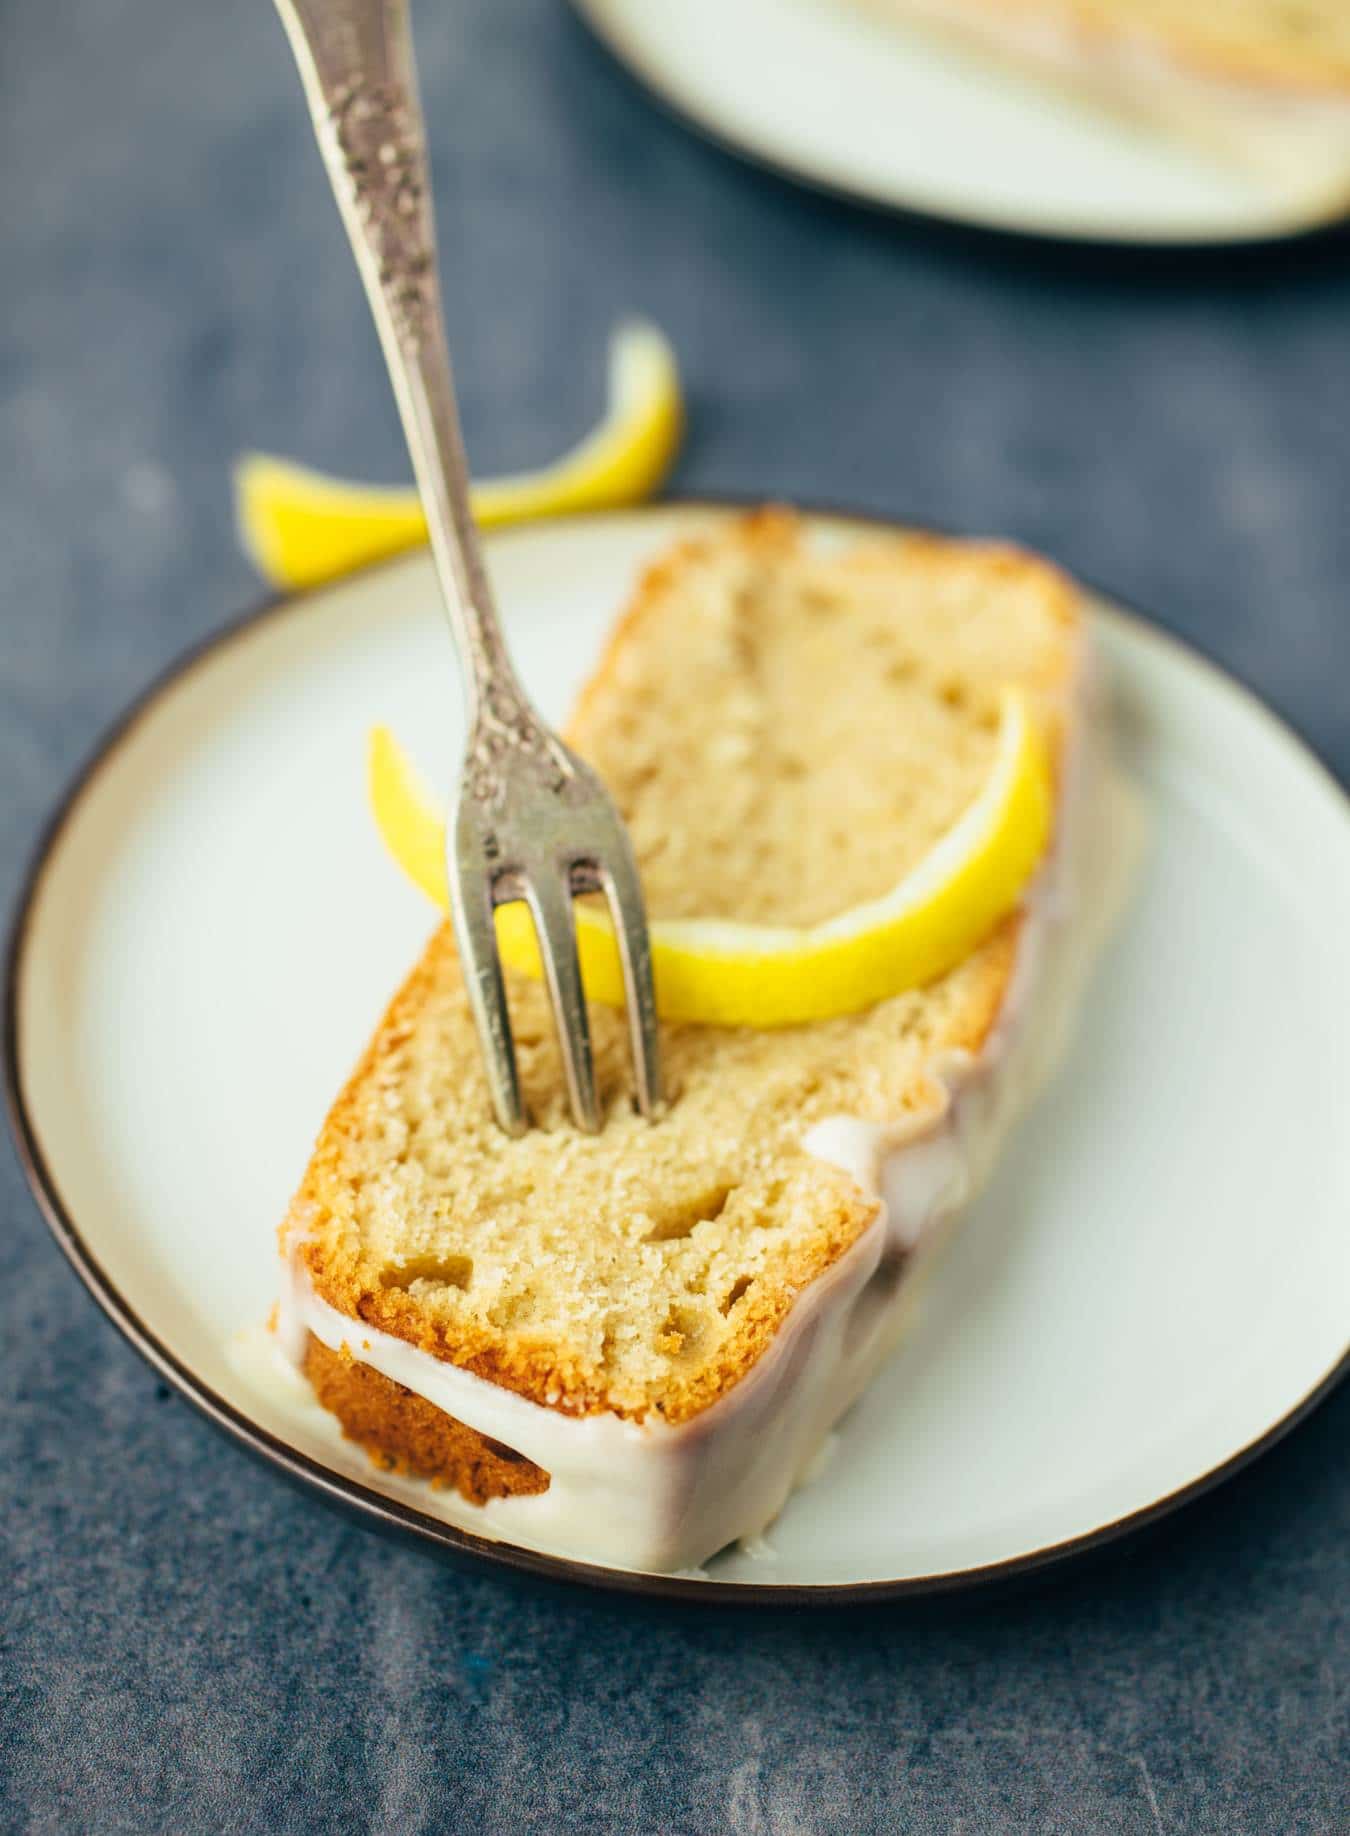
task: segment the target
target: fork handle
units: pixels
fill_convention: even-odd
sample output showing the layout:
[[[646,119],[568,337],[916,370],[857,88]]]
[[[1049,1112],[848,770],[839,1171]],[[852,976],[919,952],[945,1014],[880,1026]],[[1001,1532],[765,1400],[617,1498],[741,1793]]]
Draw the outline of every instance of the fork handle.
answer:
[[[440,300],[425,128],[417,90],[408,0],[275,0],[301,73],[323,160],[362,276],[385,355],[427,520],[430,542],[464,674],[471,729],[485,715],[493,725],[517,726],[529,706],[505,648],[472,514],[469,484]]]

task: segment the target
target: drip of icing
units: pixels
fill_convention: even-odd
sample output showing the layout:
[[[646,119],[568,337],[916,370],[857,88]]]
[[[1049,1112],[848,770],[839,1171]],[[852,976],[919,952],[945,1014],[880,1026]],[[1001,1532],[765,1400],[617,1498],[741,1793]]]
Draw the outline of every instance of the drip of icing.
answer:
[[[756,1561],[772,1561],[777,1559],[777,1553],[770,1542],[762,1534],[753,1537],[741,1539],[739,1546],[741,1553]]]
[[[825,1437],[807,1465],[799,1475],[797,1483],[799,1489],[815,1484],[829,1468],[840,1445],[840,1435],[832,1429]]]
[[[1063,1019],[1110,913],[1109,888],[1120,891],[1130,851],[1120,822],[1083,821],[1085,760],[1072,760],[1058,842],[1028,892],[1014,973],[998,1024],[978,1055],[951,1053],[932,1069],[937,1101],[922,1115],[887,1125],[841,1116],[820,1122],[805,1135],[806,1149],[846,1170],[878,1203],[876,1219],[843,1256],[801,1294],[766,1352],[733,1390],[685,1424],[631,1423],[612,1415],[573,1417],[529,1400],[340,1313],[314,1293],[298,1257],[289,1258],[279,1310],[278,1345],[298,1362],[310,1333],[332,1349],[342,1348],[468,1426],[525,1456],[551,1475],[547,1491],[469,1506],[452,1495],[424,1487],[425,1506],[487,1535],[599,1563],[662,1572],[693,1569],[735,1539],[756,1545],[796,1485],[811,1477],[834,1424],[870,1381],[903,1329],[909,1310],[899,1302],[951,1219],[976,1191],[1017,1108],[1041,1080],[1064,1033]],[[1093,896],[1096,924],[1075,913],[1076,952],[1045,949],[1080,890]],[[1080,862],[1080,842],[1095,839],[1101,860]],[[1118,784],[1113,785],[1118,817],[1126,813]]]

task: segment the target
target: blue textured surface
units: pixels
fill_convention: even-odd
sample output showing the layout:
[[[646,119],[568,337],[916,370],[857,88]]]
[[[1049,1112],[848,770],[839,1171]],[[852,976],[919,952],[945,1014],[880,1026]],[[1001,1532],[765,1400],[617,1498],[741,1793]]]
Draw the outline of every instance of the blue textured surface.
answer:
[[[944,1832],[1327,1832],[1347,1829],[1350,1393],[1343,1392],[1255,1469],[1147,1541],[1015,1600],[817,1620],[663,1613],[461,1575],[353,1527],[229,1448],[102,1323],[47,1237],[11,1156],[0,1156],[1,1826],[23,1831]],[[625,309],[651,312],[675,337],[691,384],[692,428],[679,485],[846,501],[1030,540],[1152,611],[1260,686],[1342,773],[1350,775],[1350,250],[1344,242],[1234,265],[1081,261],[923,233],[817,201],[740,167],[656,115],[554,0],[421,0],[422,73],[433,125],[449,310],[471,452],[481,470],[548,457],[595,413],[607,327]],[[0,132],[0,891],[8,901],[40,819],[97,733],[156,668],[258,594],[228,523],[227,467],[239,448],[258,444],[356,474],[401,477],[400,441],[364,305],[312,145],[281,33],[267,6],[45,0],[4,10]]]

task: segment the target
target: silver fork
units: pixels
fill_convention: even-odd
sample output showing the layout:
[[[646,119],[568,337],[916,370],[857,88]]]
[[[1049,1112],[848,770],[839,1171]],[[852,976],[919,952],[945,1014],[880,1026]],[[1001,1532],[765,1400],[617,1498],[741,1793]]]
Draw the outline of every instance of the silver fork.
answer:
[[[299,66],[324,161],[363,278],[392,381],[428,522],[431,545],[465,680],[469,738],[447,853],[453,923],[498,1120],[505,1131],[519,1135],[526,1125],[493,916],[495,905],[523,898],[532,912],[559,1041],[572,1113],[579,1128],[592,1132],[600,1126],[591,1042],[578,958],[572,898],[594,890],[606,893],[621,953],[640,1110],[652,1118],[663,1102],[648,930],[632,848],[621,819],[597,776],[553,733],[530,703],[508,657],[478,544],[441,309],[425,131],[418,98],[407,0],[275,0]]]

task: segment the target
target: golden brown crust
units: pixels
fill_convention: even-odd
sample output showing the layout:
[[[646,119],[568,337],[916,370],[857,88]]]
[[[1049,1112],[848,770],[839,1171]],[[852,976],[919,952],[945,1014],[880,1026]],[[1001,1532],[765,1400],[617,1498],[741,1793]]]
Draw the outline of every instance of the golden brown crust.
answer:
[[[346,1348],[335,1352],[311,1334],[304,1354],[304,1370],[320,1403],[338,1418],[347,1437],[365,1448],[376,1465],[451,1487],[474,1505],[504,1496],[537,1494],[547,1490],[551,1477],[532,1462],[485,1437],[352,1356]]]
[[[925,1069],[936,1053],[979,1050],[998,1018],[1010,979],[1021,920],[1015,916],[934,989],[900,996],[867,1013],[774,1035],[667,1026],[663,1051],[680,1100],[657,1131],[630,1114],[628,1053],[622,1015],[598,1008],[591,1017],[606,1130],[591,1144],[565,1127],[548,1007],[538,985],[512,981],[511,998],[527,1093],[545,1128],[514,1144],[494,1131],[450,930],[443,925],[394,999],[330,1114],[282,1235],[303,1261],[315,1292],[336,1309],[485,1379],[560,1411],[685,1421],[728,1392],[765,1352],[799,1295],[865,1232],[878,1207],[846,1174],[806,1154],[799,1142],[809,1123],[837,1113],[892,1120],[942,1102]],[[1012,667],[1036,698],[1054,751],[1079,668],[1079,598],[1071,582],[1048,565],[1009,546],[879,534],[836,562],[835,591],[867,601],[872,623],[898,568],[910,594],[972,596],[1032,625]],[[605,710],[623,706],[633,659],[650,655],[691,575],[732,553],[771,570],[811,569],[799,518],[771,509],[684,541],[645,572],[568,729],[585,754],[616,744]],[[558,1332],[523,1315],[509,1281],[493,1290],[494,1234],[506,1239],[520,1214],[519,1193],[542,1172],[555,1192],[584,1206],[546,1249],[593,1316],[585,1332]],[[611,1351],[634,1317],[648,1340],[644,1366]],[[632,1268],[636,1298],[628,1308],[605,1300],[611,1270]],[[672,1203],[650,1216],[652,1187],[669,1183]],[[374,1242],[391,1211],[407,1228]],[[456,1161],[426,1118],[452,1132]],[[472,1280],[474,1307],[460,1298]]]
[[[526,1398],[577,1415],[612,1413],[639,1421],[649,1412],[649,1398],[619,1396],[588,1364],[570,1358],[557,1344],[509,1342],[472,1322],[449,1323],[430,1314],[405,1292],[369,1284],[360,1268],[334,1260],[326,1243],[303,1235],[312,1211],[327,1209],[342,1181],[337,1150],[343,1129],[357,1121],[359,1091],[428,979],[436,961],[457,971],[449,926],[441,928],[395,1001],[334,1110],[293,1208],[281,1230],[283,1248],[294,1246],[307,1270],[314,1292],[336,1310]],[[784,1266],[774,1287],[747,1294],[715,1365],[704,1365],[670,1386],[657,1411],[672,1425],[695,1416],[738,1382],[767,1348],[798,1294],[835,1262],[876,1217],[877,1204],[839,1174],[836,1205],[818,1221],[818,1235]],[[995,1017],[1007,974],[996,948],[980,1002],[951,1044],[977,1050]],[[678,1354],[682,1335],[677,1321],[665,1333],[667,1349]],[[1010,958],[1014,932],[1010,927],[1007,950]]]

